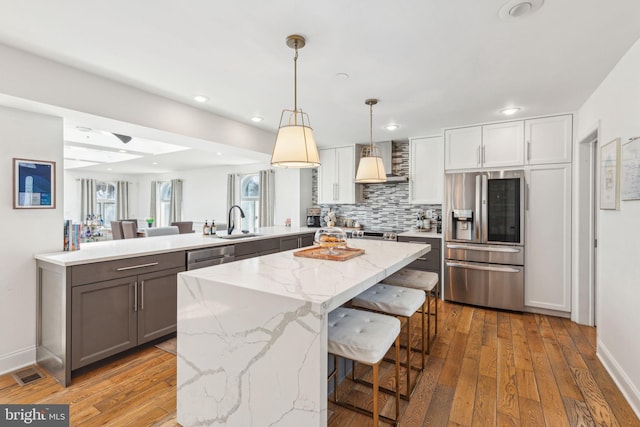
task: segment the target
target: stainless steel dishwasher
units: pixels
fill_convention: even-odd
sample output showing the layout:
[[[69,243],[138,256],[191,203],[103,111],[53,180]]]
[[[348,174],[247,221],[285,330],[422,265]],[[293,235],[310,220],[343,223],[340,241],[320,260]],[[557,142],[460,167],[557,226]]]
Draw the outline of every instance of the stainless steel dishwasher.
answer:
[[[234,261],[235,257],[235,245],[230,245],[228,246],[223,246],[208,248],[193,250],[187,252],[187,270],[192,270],[212,266]]]

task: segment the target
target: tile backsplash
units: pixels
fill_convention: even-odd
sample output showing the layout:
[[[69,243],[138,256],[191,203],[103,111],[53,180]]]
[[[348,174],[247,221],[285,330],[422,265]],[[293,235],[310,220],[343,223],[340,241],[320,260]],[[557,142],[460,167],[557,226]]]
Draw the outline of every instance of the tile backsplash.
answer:
[[[434,217],[442,214],[442,205],[415,205],[409,203],[409,183],[390,183],[388,184],[363,184],[363,203],[350,205],[320,204],[323,218],[329,210],[336,213],[338,227],[342,226],[346,219],[358,220],[366,229],[398,229],[407,230],[416,225],[416,219],[419,210],[434,210]],[[392,146],[392,170],[394,174],[401,176],[409,176],[409,146],[408,141],[393,141]],[[317,205],[317,193],[318,181],[317,170],[314,169],[312,183],[312,198],[314,205]]]

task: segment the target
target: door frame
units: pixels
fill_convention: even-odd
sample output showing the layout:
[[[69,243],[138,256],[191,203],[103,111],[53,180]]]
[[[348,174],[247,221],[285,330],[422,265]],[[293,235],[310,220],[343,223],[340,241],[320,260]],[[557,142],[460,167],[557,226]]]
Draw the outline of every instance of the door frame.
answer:
[[[598,154],[600,129],[600,122],[586,132],[585,136],[578,140],[575,165],[575,177],[577,184],[575,194],[575,208],[573,216],[574,222],[575,249],[574,278],[573,284],[571,321],[595,327],[597,317],[598,305],[597,296],[598,292],[597,267],[597,240],[599,181]]]

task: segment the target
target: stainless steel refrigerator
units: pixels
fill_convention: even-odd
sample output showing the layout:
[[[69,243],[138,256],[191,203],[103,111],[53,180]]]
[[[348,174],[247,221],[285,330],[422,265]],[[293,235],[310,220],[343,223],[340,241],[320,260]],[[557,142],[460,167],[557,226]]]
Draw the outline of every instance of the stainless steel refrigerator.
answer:
[[[525,186],[524,170],[506,170],[504,171],[472,172],[446,174],[445,213],[446,217],[445,240],[444,295],[446,300],[481,306],[520,311],[524,309],[524,250]]]

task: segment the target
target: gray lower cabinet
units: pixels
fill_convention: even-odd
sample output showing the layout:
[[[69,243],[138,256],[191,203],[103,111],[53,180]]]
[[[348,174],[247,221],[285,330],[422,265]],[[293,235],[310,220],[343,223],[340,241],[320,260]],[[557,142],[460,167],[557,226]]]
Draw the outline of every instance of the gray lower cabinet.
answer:
[[[185,268],[178,268],[72,287],[72,368],[73,370],[176,331],[177,295],[177,274]]]
[[[442,263],[441,253],[442,251],[442,239],[438,238],[426,238],[418,237],[398,236],[398,242],[407,242],[429,244],[431,245],[431,251],[410,264],[406,268],[416,269],[417,270],[428,271],[437,273],[441,283],[442,277],[441,271]]]
[[[280,251],[280,247],[279,238],[272,238],[268,239],[264,239],[246,242],[240,242],[235,244],[235,254],[234,258],[236,261],[275,253]]]
[[[305,247],[313,245],[314,235],[316,233],[308,233],[306,234],[299,235],[293,236],[281,237],[280,242],[279,251],[285,251]]]

